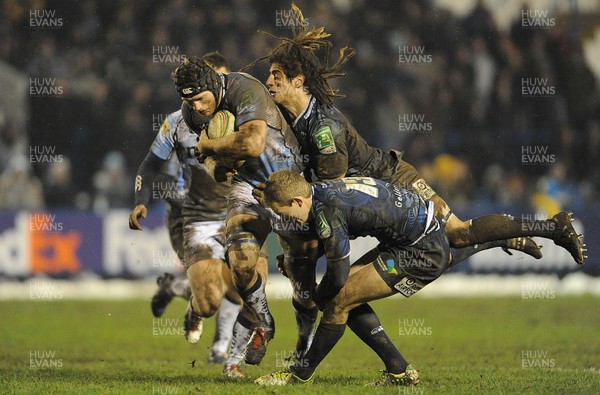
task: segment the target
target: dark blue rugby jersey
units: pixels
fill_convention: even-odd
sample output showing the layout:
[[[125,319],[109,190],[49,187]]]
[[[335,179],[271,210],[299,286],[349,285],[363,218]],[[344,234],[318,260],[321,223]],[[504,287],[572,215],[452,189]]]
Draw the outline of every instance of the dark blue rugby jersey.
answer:
[[[433,203],[422,199],[414,192],[376,179],[364,177],[350,177],[347,178],[319,183],[312,187],[312,212],[317,233],[324,244],[327,261],[334,261],[348,259],[350,248],[349,240],[364,236],[376,237],[382,245],[412,245],[429,233],[440,228],[434,217]]]

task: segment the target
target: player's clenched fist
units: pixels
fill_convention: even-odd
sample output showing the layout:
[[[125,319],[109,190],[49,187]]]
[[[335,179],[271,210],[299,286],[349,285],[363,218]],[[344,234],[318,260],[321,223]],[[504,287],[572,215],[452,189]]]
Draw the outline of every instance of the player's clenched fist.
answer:
[[[264,189],[266,188],[266,184],[262,183],[258,183],[252,192],[253,196],[260,204],[264,206],[262,201],[264,196]]]
[[[138,204],[131,213],[129,217],[129,228],[133,230],[142,230],[142,228],[139,223],[138,221],[139,217],[146,218],[147,212],[147,208],[142,204]]]

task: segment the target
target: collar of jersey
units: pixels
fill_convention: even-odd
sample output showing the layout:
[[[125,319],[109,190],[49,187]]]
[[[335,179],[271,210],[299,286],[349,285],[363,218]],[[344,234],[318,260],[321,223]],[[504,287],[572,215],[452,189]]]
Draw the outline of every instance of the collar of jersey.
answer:
[[[299,120],[303,118],[308,119],[312,113],[313,108],[315,107],[316,101],[315,97],[311,94],[309,96],[309,100],[306,106],[303,110],[294,121],[292,126],[296,126]]]

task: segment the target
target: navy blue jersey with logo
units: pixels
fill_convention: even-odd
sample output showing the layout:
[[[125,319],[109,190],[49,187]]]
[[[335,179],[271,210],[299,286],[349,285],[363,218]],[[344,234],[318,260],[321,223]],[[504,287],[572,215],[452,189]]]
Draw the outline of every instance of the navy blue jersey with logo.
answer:
[[[372,178],[362,177],[349,177],[343,179],[318,183],[312,187],[312,210],[315,228],[319,237],[324,243],[326,257],[328,261],[348,260],[350,251],[349,240],[364,236],[376,237],[382,245],[413,245],[426,235],[438,229],[440,225],[433,216],[433,203],[424,200],[413,191]]]
[[[293,119],[285,108],[281,106],[282,111],[302,147],[302,153],[308,157],[307,167],[313,171],[316,178],[320,180],[329,180],[346,176],[351,177],[357,176],[372,177],[386,181],[393,181],[386,177],[390,169],[396,166],[397,159],[389,153],[375,147],[370,146],[336,107],[327,105],[318,101],[315,97],[311,95],[307,106],[297,118]],[[402,155],[398,151],[397,155]]]

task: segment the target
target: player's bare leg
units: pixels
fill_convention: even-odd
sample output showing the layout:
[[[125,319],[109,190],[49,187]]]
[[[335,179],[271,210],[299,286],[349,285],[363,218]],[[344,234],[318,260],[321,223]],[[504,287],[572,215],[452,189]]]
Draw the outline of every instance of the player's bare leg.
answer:
[[[289,372],[279,372],[264,376],[256,380],[256,384],[267,385],[283,385],[293,383],[301,383],[310,381],[316,368],[343,335],[350,312],[354,311],[358,319],[362,319],[366,324],[375,315],[366,303],[370,301],[385,298],[395,293],[383,280],[372,264],[368,264],[350,275],[346,284],[332,301],[325,307],[311,347],[303,357]],[[396,368],[385,366],[390,370],[400,369],[397,373],[391,372],[391,377],[398,376],[399,381],[414,384],[418,383],[418,373],[410,367],[398,352],[403,363],[398,363]],[[386,339],[394,350],[395,347],[383,332],[382,328],[378,331],[374,331],[374,336],[381,335],[380,341]]]
[[[258,364],[264,356],[268,342],[273,338],[275,331],[274,321],[268,307],[265,291],[266,278],[258,272],[257,267],[261,247],[265,240],[270,229],[270,225],[268,221],[249,214],[235,214],[227,220],[228,250],[228,259],[232,272],[233,283],[244,302],[244,308],[238,318],[235,329],[234,338],[239,331],[247,332],[248,326],[256,321],[256,325],[246,351],[245,361],[250,364]]]
[[[224,285],[222,274],[222,260],[218,259],[206,259],[197,262],[188,267],[186,274],[190,283],[190,287],[192,291],[192,295],[184,320],[184,326],[185,336],[188,341],[193,344],[197,343],[201,337],[204,318],[210,317],[215,314],[219,307],[223,297]]]

